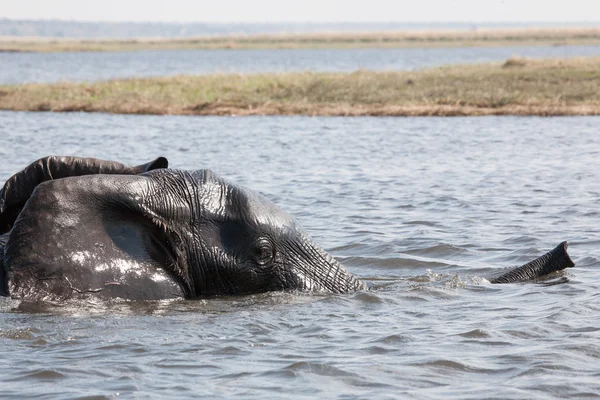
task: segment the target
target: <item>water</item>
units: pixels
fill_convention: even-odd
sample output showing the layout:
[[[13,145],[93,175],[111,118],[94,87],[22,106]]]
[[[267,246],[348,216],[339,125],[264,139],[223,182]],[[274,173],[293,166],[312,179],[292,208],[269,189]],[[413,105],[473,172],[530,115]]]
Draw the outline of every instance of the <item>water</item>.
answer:
[[[173,117],[0,112],[0,182],[35,158],[50,154],[75,154],[139,163],[163,154],[178,168],[210,168],[234,181],[259,190],[298,218],[313,237],[374,289],[347,295],[314,295],[282,293],[194,301],[94,304],[81,304],[52,308],[0,299],[0,386],[4,398],[104,396],[167,398],[303,398],[530,399],[597,397],[600,393],[600,211],[600,138],[597,134],[599,117],[556,118],[516,117],[443,118]],[[570,282],[558,285],[492,285],[482,279],[498,267],[519,266],[564,240],[568,240],[576,267],[565,274]]]
[[[176,37],[192,37],[212,35],[246,35],[291,33],[388,31],[437,30],[452,30],[467,31],[477,29],[503,29],[552,28],[569,27],[573,28],[596,27],[600,25],[597,21],[585,21],[571,22],[559,21],[543,22],[539,21],[519,22],[375,22],[290,22],[243,23],[163,22],[88,22],[57,20],[14,20],[0,18],[0,36],[100,38]]]
[[[279,72],[294,71],[354,71],[359,69],[376,70],[407,70],[461,63],[500,62],[512,56],[535,57],[600,56],[600,46],[583,46],[528,46],[502,47],[379,49],[320,49],[248,50],[183,50],[161,51],[118,52],[49,53],[0,53],[0,84],[9,84],[29,82],[91,81],[118,78],[186,74]]]

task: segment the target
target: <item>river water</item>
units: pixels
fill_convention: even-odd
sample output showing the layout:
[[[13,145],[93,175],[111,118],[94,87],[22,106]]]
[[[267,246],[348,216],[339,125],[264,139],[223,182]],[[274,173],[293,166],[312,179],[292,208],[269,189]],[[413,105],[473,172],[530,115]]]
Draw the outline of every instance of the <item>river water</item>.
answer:
[[[512,56],[531,57],[535,58],[552,57],[600,56],[600,46],[583,46],[530,46],[496,47],[433,48],[367,49],[325,49],[321,50],[307,49],[271,50],[188,50],[121,52],[51,53],[0,53],[0,84],[11,84],[29,82],[90,81],[118,78],[188,74],[280,72],[293,71],[354,71],[359,69],[376,70],[408,70],[462,63],[501,62]]]
[[[260,191],[298,218],[315,239],[371,286],[371,290],[345,295],[320,295],[281,293],[190,301],[69,305],[65,307],[36,306],[0,299],[0,384],[3,398],[113,398],[304,398],[531,399],[599,397],[600,389],[600,142],[598,117],[557,118],[515,117],[443,118],[178,117],[0,112],[0,182],[36,158],[52,153],[101,157],[136,164],[164,154],[175,168],[210,168],[231,180]],[[536,284],[491,285],[483,278],[500,268],[524,264],[564,240],[568,240],[576,267],[563,274],[570,282],[551,286]]]

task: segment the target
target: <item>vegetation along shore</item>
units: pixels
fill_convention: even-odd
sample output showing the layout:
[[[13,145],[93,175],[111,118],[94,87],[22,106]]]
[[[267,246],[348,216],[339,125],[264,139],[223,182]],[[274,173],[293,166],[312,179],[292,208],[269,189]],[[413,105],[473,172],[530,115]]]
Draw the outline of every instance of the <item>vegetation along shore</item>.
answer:
[[[600,115],[600,57],[536,60],[512,58],[503,63],[448,66],[415,71],[393,72],[360,71],[348,73],[304,72],[294,73],[244,74],[225,74],[126,79],[87,83],[0,85],[0,109],[23,111],[75,111],[132,114],[231,115],[410,116],[542,115]]]
[[[0,51],[11,52],[65,52],[88,51],[127,51],[150,50],[201,49],[259,49],[326,48],[365,48],[444,47],[499,46],[554,45],[600,45],[600,28],[517,28],[515,29],[481,29],[469,31],[448,30],[356,33],[329,33],[207,36],[191,38],[150,38],[128,39],[78,39],[56,38],[0,37]]]

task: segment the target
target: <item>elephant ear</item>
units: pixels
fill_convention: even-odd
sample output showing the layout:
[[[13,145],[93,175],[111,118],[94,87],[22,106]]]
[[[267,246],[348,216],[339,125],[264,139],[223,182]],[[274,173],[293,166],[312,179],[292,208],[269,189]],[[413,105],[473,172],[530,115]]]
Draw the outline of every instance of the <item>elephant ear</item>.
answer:
[[[168,159],[161,157],[142,165],[131,167],[118,162],[108,161],[91,158],[48,156],[34,162],[7,180],[0,192],[0,234],[10,231],[21,210],[37,186],[46,181],[78,176],[101,174],[113,174],[134,175],[160,168],[168,168]]]
[[[184,279],[173,272],[176,256],[172,249],[173,236],[167,236],[164,226],[167,222],[154,210],[145,208],[144,201],[160,195],[160,189],[149,175],[106,175],[102,174],[67,178],[49,181],[38,185],[23,209],[10,234],[5,249],[4,262],[8,277],[8,292],[14,298],[34,300],[64,300],[72,298],[85,298],[91,295],[103,298],[122,298],[136,300],[145,300],[184,297],[185,293],[180,282]]]

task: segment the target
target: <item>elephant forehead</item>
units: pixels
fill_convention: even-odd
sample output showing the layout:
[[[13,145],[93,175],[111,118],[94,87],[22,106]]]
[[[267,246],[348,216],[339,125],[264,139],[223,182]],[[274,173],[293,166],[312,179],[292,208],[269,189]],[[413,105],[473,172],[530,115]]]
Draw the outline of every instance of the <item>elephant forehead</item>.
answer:
[[[260,226],[262,225],[282,229],[298,229],[295,219],[269,200],[258,193],[246,188],[235,188],[232,192],[231,202],[233,210],[237,210],[239,219],[251,221]]]
[[[200,189],[202,206],[206,212],[218,216],[259,226],[268,226],[272,228],[287,229],[296,228],[296,221],[288,214],[268,199],[260,194],[250,189],[229,183],[223,179],[213,175],[211,179],[206,179]]]
[[[203,170],[201,174],[197,172],[195,176],[198,187],[198,201],[204,214],[218,220],[234,220],[259,226],[266,226],[286,230],[291,229],[298,230],[299,228],[294,218],[285,212],[265,197],[250,189],[232,184],[209,170]]]
[[[217,216],[221,215],[224,216],[228,213],[228,206],[230,194],[229,195],[227,186],[217,181],[207,181],[198,187],[198,202],[200,205],[203,212],[207,214],[211,214]]]

